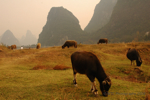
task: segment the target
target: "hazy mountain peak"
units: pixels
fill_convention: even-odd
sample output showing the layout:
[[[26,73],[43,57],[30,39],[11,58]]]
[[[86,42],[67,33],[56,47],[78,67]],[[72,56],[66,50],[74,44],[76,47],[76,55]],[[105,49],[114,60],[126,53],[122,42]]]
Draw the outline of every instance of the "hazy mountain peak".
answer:
[[[149,11],[150,4],[150,0],[118,0],[116,5],[115,6],[110,19],[108,23],[102,28],[95,32],[94,37],[98,39],[98,37],[106,37],[112,42],[124,42],[139,41],[143,41],[145,33],[149,31],[150,31],[150,9]]]
[[[13,36],[14,37],[13,33],[9,30],[6,30],[2,36],[9,36],[9,37]]]
[[[26,38],[28,36],[33,36],[30,30],[27,30],[26,34]]]
[[[59,16],[64,17],[62,18],[66,17],[66,19],[69,18],[70,19],[71,17],[71,20],[76,21],[78,23],[79,23],[78,19],[72,14],[73,13],[63,7],[62,6],[60,7],[52,7],[49,13],[47,18],[47,22],[52,21],[52,19],[55,20],[61,20]]]
[[[20,44],[18,40],[13,34],[10,30],[6,30],[2,36],[1,39],[1,41],[3,44],[10,45],[16,44],[17,46],[20,45]]]
[[[53,7],[49,10],[51,11],[48,13],[46,25],[44,26],[42,31],[39,36],[38,43],[41,43],[42,46],[46,46],[61,45],[68,39],[73,40],[71,39],[78,41],[80,40],[80,36],[83,32],[79,24],[79,22],[77,18],[69,11],[66,9],[62,7]]]
[[[117,0],[102,0],[96,5],[93,16],[88,24],[85,28],[84,31],[91,33],[96,31],[101,28],[107,24],[111,16],[113,9],[117,2]]]
[[[37,43],[37,39],[36,38],[32,33],[30,30],[27,30],[25,37],[24,35],[23,35],[20,41],[21,45],[29,45],[36,44]]]

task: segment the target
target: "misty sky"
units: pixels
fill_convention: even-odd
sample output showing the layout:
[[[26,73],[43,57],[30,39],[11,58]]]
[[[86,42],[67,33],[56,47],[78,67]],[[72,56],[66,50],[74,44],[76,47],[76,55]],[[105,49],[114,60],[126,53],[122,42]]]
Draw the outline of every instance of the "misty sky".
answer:
[[[24,34],[24,37],[28,29],[29,30],[38,38],[38,37],[41,32],[44,25],[46,24],[47,18],[48,13],[52,7],[58,7],[62,6],[73,13],[78,19],[80,23],[79,23],[82,29],[84,29],[89,22],[91,18],[93,15],[96,4],[97,4],[101,1],[99,0],[0,0],[0,36],[7,30],[9,29],[15,36],[17,38],[21,38]]]

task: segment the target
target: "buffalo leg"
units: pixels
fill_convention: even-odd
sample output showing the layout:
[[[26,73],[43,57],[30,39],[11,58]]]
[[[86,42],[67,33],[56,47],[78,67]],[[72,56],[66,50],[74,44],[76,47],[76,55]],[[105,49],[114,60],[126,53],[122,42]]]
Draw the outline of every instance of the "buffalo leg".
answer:
[[[98,91],[96,87],[96,81],[94,81],[93,83],[92,81],[94,90],[93,93],[97,96],[98,95]]]
[[[76,77],[76,72],[73,72],[74,80],[73,79],[74,86],[77,86]]]
[[[94,92],[96,84],[96,83],[95,79],[94,82],[91,82],[91,92]]]
[[[133,65],[134,61],[132,59],[131,61],[131,65]]]
[[[135,62],[136,64],[135,59],[132,63],[134,64],[132,65],[136,65]]]
[[[93,91],[95,90],[92,82],[91,83],[91,92],[95,92]]]
[[[135,64],[134,60],[131,60],[131,65],[135,65]]]
[[[94,94],[95,95],[97,96],[98,92],[97,88],[96,87],[95,77],[91,75],[87,75],[87,76],[90,80],[92,84],[91,90]]]

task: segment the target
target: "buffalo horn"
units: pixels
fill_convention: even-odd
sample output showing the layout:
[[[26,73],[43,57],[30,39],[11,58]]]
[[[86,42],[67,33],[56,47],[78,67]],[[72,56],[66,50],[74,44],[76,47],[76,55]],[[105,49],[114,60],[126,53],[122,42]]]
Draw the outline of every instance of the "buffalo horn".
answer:
[[[142,62],[140,57],[138,57],[139,61]]]
[[[105,85],[106,83],[106,81],[104,81],[101,83]]]

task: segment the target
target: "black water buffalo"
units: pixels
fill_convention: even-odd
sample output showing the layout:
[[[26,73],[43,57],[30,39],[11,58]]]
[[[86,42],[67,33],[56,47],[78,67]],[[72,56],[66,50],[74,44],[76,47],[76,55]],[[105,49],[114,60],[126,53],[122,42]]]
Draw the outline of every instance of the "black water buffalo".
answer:
[[[141,66],[142,62],[142,60],[137,50],[133,48],[134,49],[129,48],[127,54],[126,55],[129,60],[131,60],[131,64],[132,66],[132,61],[135,60],[136,60],[136,62],[137,66]]]
[[[100,84],[100,89],[102,93],[103,96],[108,96],[108,91],[111,86],[111,81],[110,79],[106,74],[100,62],[97,57],[97,56],[90,52],[82,51],[77,51],[79,52],[75,52],[71,55],[71,59],[73,71],[74,78],[73,82],[75,86],[77,85],[76,78],[76,73],[85,74],[86,74],[89,79],[92,83],[92,86],[91,91],[96,95],[98,94],[98,90],[96,89],[95,78],[97,78]]]
[[[108,43],[108,39],[106,38],[101,38],[97,43],[97,44],[102,43],[100,44],[105,43],[107,44]]]
[[[68,49],[70,46],[75,46],[73,47],[77,48],[77,42],[73,40],[67,40],[62,47],[63,50],[67,45]]]

